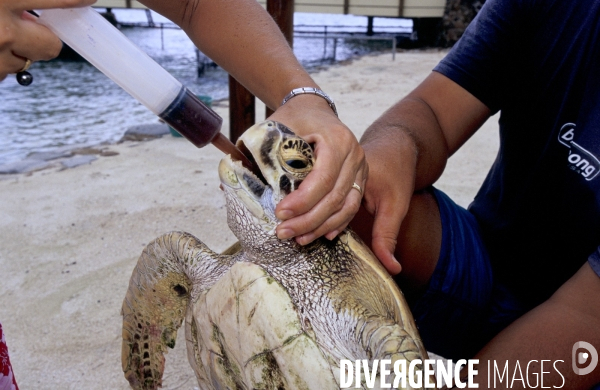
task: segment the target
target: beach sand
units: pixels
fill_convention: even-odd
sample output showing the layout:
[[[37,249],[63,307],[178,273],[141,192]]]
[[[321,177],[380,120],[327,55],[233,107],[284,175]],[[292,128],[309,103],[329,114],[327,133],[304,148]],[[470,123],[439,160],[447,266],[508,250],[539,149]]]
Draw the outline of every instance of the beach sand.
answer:
[[[64,170],[53,168],[26,174],[0,176],[0,320],[5,332],[17,381],[22,389],[129,389],[121,369],[121,306],[132,270],[144,246],[159,235],[172,230],[187,231],[197,236],[215,251],[222,251],[236,240],[227,227],[224,197],[219,189],[217,166],[222,154],[212,146],[199,150],[184,139],[169,136],[146,142],[126,142],[104,148],[119,154],[100,158],[90,164]],[[352,62],[335,65],[312,75],[322,88],[335,99],[341,119],[360,137],[369,124],[422,80],[447,52],[435,50],[398,52],[394,62],[390,53],[363,57]],[[497,118],[492,118],[450,161],[445,173],[437,185],[464,207],[470,202],[493,160],[498,147]],[[197,384],[187,361],[183,332],[180,331],[176,348],[168,354],[163,387],[167,389],[194,389]],[[214,108],[225,120],[223,130],[228,133],[228,107],[225,101]],[[264,118],[264,108],[259,104],[257,120]]]

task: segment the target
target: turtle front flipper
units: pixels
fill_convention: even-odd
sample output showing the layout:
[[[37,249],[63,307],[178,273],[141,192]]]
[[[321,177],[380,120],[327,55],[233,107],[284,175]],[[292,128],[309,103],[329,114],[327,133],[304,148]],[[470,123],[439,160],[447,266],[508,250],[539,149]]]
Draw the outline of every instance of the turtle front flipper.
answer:
[[[190,234],[181,232],[171,232],[159,237],[147,245],[140,257],[130,279],[128,290],[122,306],[123,323],[122,366],[126,378],[133,389],[155,389],[161,386],[165,362],[164,353],[175,346],[177,332],[185,316],[188,305],[203,290],[210,287],[231,265],[231,256],[221,256],[210,250],[200,241]]]
[[[404,390],[415,389],[410,384],[408,376],[409,374],[409,365],[414,361],[418,360],[422,362],[416,365],[415,377],[411,378],[415,383],[421,382],[416,373],[417,370],[424,374],[422,361],[428,358],[427,354],[423,355],[420,339],[414,339],[412,335],[408,333],[406,329],[395,322],[379,316],[372,316],[358,323],[356,330],[358,339],[362,347],[366,352],[370,362],[377,360],[386,360],[390,362],[390,368],[394,367],[397,361],[403,362],[402,370],[405,376],[403,380],[395,379],[393,368],[390,376],[386,378],[386,382],[392,384],[397,380],[398,382],[398,387],[391,387]],[[435,377],[431,376],[427,378],[424,378],[422,383],[435,383]],[[367,384],[365,388],[373,388],[373,386]],[[376,383],[380,382],[378,372]],[[425,387],[418,387],[419,390]]]

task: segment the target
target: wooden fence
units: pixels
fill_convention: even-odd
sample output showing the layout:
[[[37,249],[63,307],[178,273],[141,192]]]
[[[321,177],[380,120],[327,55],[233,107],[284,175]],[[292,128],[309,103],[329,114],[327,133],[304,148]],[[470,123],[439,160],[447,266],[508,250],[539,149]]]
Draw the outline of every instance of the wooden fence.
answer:
[[[295,0],[294,5],[295,12],[348,14],[368,16],[401,17],[411,18],[432,17],[442,17],[446,1],[444,0]],[[145,8],[145,6],[136,0],[99,0],[92,6],[96,7],[119,8]],[[267,0],[257,0],[266,8]]]

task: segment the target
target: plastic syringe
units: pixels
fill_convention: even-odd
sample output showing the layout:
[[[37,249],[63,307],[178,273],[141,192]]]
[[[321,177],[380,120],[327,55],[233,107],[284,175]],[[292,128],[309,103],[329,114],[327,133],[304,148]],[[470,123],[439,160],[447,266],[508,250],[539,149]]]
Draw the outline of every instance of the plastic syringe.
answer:
[[[195,145],[200,148],[212,143],[222,151],[243,162],[245,166],[252,167],[251,163],[227,137],[220,133],[222,118],[206,105],[163,68],[133,43],[91,7],[68,9],[49,9],[35,12],[39,15],[39,22],[49,28],[63,41],[103,73]]]

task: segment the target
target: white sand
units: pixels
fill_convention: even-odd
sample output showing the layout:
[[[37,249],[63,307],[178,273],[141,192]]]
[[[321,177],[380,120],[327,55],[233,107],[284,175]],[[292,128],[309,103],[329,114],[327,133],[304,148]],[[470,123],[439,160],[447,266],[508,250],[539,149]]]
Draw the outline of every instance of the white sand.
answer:
[[[129,389],[122,374],[120,361],[121,333],[120,308],[131,272],[144,246],[154,238],[170,230],[185,230],[197,236],[218,252],[235,241],[226,224],[224,198],[218,188],[217,164],[222,155],[212,145],[199,151],[184,139],[168,136],[154,141],[113,145],[108,149],[118,152],[118,156],[102,157],[91,164],[67,170],[48,169],[28,175],[3,176],[0,182],[0,319],[5,331],[17,380],[22,389]],[[313,75],[317,81],[336,101],[341,118],[359,137],[370,123],[423,79],[446,52],[434,50],[399,53],[393,62],[390,53],[364,57],[349,64],[337,65]],[[495,117],[452,159],[438,186],[465,207],[469,203],[495,157],[498,141]],[[187,362],[183,338],[179,337],[178,346],[168,355],[164,389],[193,389],[197,385]],[[227,103],[222,103],[215,108],[222,117],[228,118]],[[229,131],[226,119],[223,130]]]

